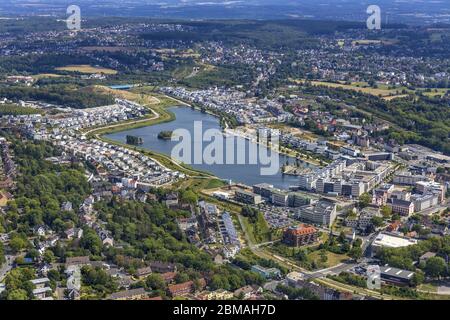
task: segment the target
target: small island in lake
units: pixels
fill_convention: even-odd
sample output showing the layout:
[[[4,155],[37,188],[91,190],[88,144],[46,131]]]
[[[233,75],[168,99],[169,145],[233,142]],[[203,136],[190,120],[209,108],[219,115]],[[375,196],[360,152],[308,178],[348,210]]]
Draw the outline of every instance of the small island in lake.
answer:
[[[140,137],[128,135],[126,137],[126,143],[132,145],[139,145],[143,144],[143,139]]]
[[[158,139],[166,140],[170,140],[172,136],[173,131],[160,131],[158,135]]]

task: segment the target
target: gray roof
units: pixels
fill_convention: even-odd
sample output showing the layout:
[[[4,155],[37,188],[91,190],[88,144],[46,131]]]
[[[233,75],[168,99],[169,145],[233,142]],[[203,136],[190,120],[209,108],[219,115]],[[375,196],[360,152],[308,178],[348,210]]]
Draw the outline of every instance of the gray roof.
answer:
[[[423,254],[420,258],[421,259],[426,259],[436,256],[436,253],[431,252],[427,252]]]
[[[384,275],[401,279],[407,280],[411,280],[414,274],[414,272],[409,270],[404,270],[388,266],[381,266],[380,269],[382,277]]]
[[[110,298],[113,299],[122,299],[140,295],[144,295],[146,292],[144,288],[136,288],[138,289],[134,289],[117,292],[111,294]]]

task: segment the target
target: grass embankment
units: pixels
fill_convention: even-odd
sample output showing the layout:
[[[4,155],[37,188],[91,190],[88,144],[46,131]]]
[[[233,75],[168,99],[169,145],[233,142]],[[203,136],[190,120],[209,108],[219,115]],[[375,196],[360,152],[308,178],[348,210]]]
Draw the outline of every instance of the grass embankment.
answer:
[[[40,73],[42,74],[37,74],[32,76],[34,80],[38,80],[50,78],[59,78],[63,77],[65,76],[56,74],[48,73]]]
[[[268,242],[272,240],[271,236],[271,232],[269,227],[262,214],[258,215],[256,220],[254,223],[247,218],[242,216],[243,227],[247,233],[252,243],[257,244]]]
[[[343,254],[336,254],[332,252],[327,251],[325,252],[326,260],[325,262],[322,261],[321,252],[318,250],[308,254],[308,259],[312,262],[314,261],[316,265],[320,266],[320,268],[327,268],[335,266],[348,260],[349,258],[347,255]]]
[[[204,190],[215,189],[220,188],[226,185],[226,184],[223,180],[216,178],[209,178],[211,179],[204,178],[198,179],[200,178],[190,178],[185,180],[184,180],[174,184],[174,188],[175,187],[179,189],[192,189],[192,190],[200,192]]]

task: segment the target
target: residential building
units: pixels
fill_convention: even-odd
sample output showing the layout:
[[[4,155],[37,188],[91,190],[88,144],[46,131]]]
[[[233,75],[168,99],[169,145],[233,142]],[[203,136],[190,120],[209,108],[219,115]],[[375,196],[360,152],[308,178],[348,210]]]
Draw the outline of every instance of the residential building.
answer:
[[[176,284],[168,286],[168,293],[173,297],[182,296],[191,293],[193,293],[195,289],[195,285],[193,281],[188,281],[180,284]],[[197,282],[199,282],[199,286],[198,290],[202,290],[206,285],[205,279],[201,279]]]
[[[135,289],[127,290],[116,292],[110,295],[109,299],[112,300],[140,300],[147,296],[148,295],[144,288],[139,288]]]
[[[426,263],[428,259],[429,259],[436,256],[436,253],[432,252],[427,252],[423,254],[419,259],[419,263]]]
[[[149,267],[145,267],[141,268],[138,268],[136,271],[136,276],[140,278],[144,278],[151,274],[152,274],[152,269]]]
[[[152,272],[161,273],[172,272],[176,272],[177,270],[177,268],[175,264],[156,261],[150,263],[149,266],[152,271]]]

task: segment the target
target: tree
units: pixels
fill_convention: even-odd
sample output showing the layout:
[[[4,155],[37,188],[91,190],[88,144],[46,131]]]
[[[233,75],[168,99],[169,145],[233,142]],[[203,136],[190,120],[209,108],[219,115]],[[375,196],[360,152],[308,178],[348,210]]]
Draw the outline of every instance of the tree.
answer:
[[[381,217],[373,216],[371,220],[372,224],[376,227],[381,227],[383,224],[383,219]]]
[[[320,250],[319,254],[320,258],[320,260],[322,263],[326,263],[328,261],[328,257],[326,253],[326,250]]]
[[[353,243],[352,246],[355,247],[361,247],[362,243],[362,239],[360,238],[356,238]]]
[[[361,258],[362,256],[362,249],[361,247],[357,247],[353,246],[350,250],[348,254],[349,256],[355,260],[357,260]]]
[[[385,219],[389,218],[392,214],[392,207],[386,206],[382,206],[381,209],[381,213]]]
[[[48,271],[47,276],[51,281],[61,281],[61,275],[59,271],[54,269]]]
[[[7,275],[4,282],[6,289],[6,295],[7,299],[12,300],[24,300],[31,299],[33,295],[32,292],[35,287],[30,280],[35,279],[35,271],[31,268],[17,268],[10,271]]]
[[[45,262],[49,264],[51,263],[55,260],[55,256],[54,253],[50,250],[46,250],[43,256],[44,263]]]
[[[11,249],[14,253],[17,253],[26,248],[28,243],[27,242],[26,240],[19,236],[15,236],[10,240],[9,245]]]
[[[367,193],[363,193],[359,198],[359,206],[360,208],[364,208],[368,206],[370,204],[371,200],[371,198],[369,194]]]
[[[426,263],[425,270],[426,275],[427,275],[433,278],[441,277],[441,276],[445,275],[446,271],[446,263],[444,259],[440,257],[432,257],[428,259]]]
[[[7,294],[7,300],[28,300],[28,296],[26,291],[23,289],[17,289],[13,290]]]
[[[191,190],[187,190],[183,192],[182,192],[181,196],[181,200],[186,203],[192,204],[196,204],[198,202],[198,198],[196,194]]]
[[[416,286],[417,286],[423,283],[425,279],[424,273],[420,270],[418,268],[414,274],[411,280],[411,285]]]
[[[6,262],[5,254],[4,249],[3,243],[0,242],[0,266],[1,268],[2,264]]]
[[[183,283],[189,281],[189,276],[187,274],[179,272],[179,274],[178,272],[175,278],[175,282],[179,284],[179,283]]]
[[[346,235],[344,231],[341,231],[337,239],[340,243],[344,243],[346,240]]]
[[[166,288],[166,284],[164,280],[161,275],[157,274],[151,274],[146,278],[145,282],[148,288],[149,288],[152,290],[165,290]]]
[[[91,229],[86,229],[88,230],[84,232],[83,236],[80,241],[80,245],[81,247],[89,250],[92,254],[96,255],[100,254],[102,247],[102,242],[99,236]]]
[[[95,268],[90,266],[84,266],[81,270],[83,284],[91,287],[97,291],[101,294],[114,292],[117,288],[117,284],[114,278],[111,277],[107,272],[102,269],[98,267]]]
[[[39,251],[33,248],[27,252],[26,257],[32,259],[34,261],[39,258]]]

